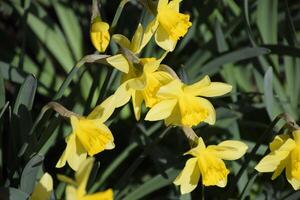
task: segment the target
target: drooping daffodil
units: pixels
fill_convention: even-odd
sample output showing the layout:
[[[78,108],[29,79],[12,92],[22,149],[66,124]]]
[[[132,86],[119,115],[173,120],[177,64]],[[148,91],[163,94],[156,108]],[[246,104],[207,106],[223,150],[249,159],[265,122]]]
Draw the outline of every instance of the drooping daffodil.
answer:
[[[183,83],[178,79],[175,79],[169,83],[159,88],[159,89],[156,95],[160,100],[159,102],[152,107],[146,115],[145,120],[153,121],[160,120],[164,119],[166,124],[167,125],[186,126],[191,127],[197,125],[201,122],[205,122],[209,124],[214,124],[216,119],[216,113],[214,108],[212,104],[206,99],[201,97],[214,97],[224,95],[232,90],[232,86],[228,84],[220,82],[212,82],[208,76],[205,76],[203,79],[191,85],[187,85]]]
[[[42,177],[41,177],[39,181],[36,185],[34,189],[30,198],[30,200],[46,200],[50,199],[51,194],[53,190],[53,180],[50,174],[46,173],[44,173]]]
[[[71,115],[70,119],[72,127],[72,131],[70,135],[67,136],[65,140],[67,144],[66,148],[56,165],[57,169],[63,167],[67,162],[73,170],[77,170],[81,162],[87,158],[87,155],[92,156],[106,150],[115,148],[114,142],[114,138],[110,130],[104,123],[111,115],[115,107],[113,104],[112,97],[106,99],[103,103],[96,107],[87,117]]]
[[[265,172],[273,172],[271,179],[273,180],[277,178],[283,171],[285,168],[285,174],[288,181],[292,186],[294,190],[300,190],[300,130],[296,130],[292,132],[292,136],[285,134],[277,135],[274,139],[269,146],[271,152],[267,155],[256,165],[255,169],[260,172],[264,173]]]
[[[145,33],[143,37],[142,48],[146,45],[151,38],[154,33],[155,35],[155,40],[158,45],[162,48],[167,51],[173,51],[176,45],[177,41],[187,33],[188,29],[192,24],[189,20],[190,20],[190,16],[187,14],[183,14],[179,12],[179,5],[182,0],[159,0],[158,2],[154,20],[150,22],[146,28]]]
[[[58,175],[58,179],[68,184],[66,188],[65,195],[66,193],[66,200],[113,200],[113,193],[112,189],[107,189],[106,191],[94,193],[95,194],[87,194],[86,188],[92,168],[93,167],[94,159],[95,158],[91,157],[83,161],[80,165],[78,169],[75,174],[75,180],[72,179],[63,175]]]
[[[227,177],[230,172],[227,168],[223,160],[235,160],[240,158],[246,153],[248,146],[242,142],[233,140],[224,141],[216,145],[210,145],[206,147],[201,137],[199,137],[197,146],[188,151],[183,155],[192,155],[193,157],[187,160],[184,168],[174,181],[174,184],[180,186],[180,190],[182,194],[188,193],[192,191],[196,188],[201,176],[203,186],[214,186],[225,187],[227,183]]]

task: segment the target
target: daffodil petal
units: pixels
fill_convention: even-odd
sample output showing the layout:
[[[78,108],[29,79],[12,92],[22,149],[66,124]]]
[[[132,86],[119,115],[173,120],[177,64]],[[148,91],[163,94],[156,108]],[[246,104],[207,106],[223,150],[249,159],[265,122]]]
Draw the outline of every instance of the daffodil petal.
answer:
[[[203,137],[199,137],[198,139],[197,146],[191,149],[185,153],[183,154],[185,155],[189,155],[187,154],[192,155],[195,157],[199,156],[201,150],[203,150],[207,147],[206,146],[202,138]]]
[[[139,24],[133,36],[130,47],[129,49],[133,52],[135,53],[139,53],[143,37],[143,28],[141,24],[139,22]]]
[[[290,151],[294,148],[296,144],[295,143],[292,139],[288,139],[279,149],[274,152],[272,152],[266,156],[256,165],[255,169],[260,172],[272,172],[276,170],[282,160],[286,159],[290,153]]]
[[[273,180],[275,179],[280,175],[287,165],[287,160],[285,159],[283,160],[282,160],[275,170],[271,178]]]
[[[214,125],[216,120],[216,112],[213,106],[207,99],[201,98],[197,98],[199,103],[199,106],[200,104],[202,108],[206,109],[207,113],[207,116],[203,121],[211,125]]]
[[[135,117],[138,122],[139,118],[140,120],[141,110],[143,99],[143,97],[140,91],[136,91],[132,93],[132,101]]]
[[[272,152],[280,148],[286,141],[287,140],[289,139],[289,135],[285,134],[280,134],[282,135],[277,135],[269,145],[269,147],[271,151]]]
[[[169,2],[168,7],[176,11],[177,12],[179,12],[179,5],[182,0],[173,0]]]
[[[81,163],[75,175],[75,178],[78,186],[77,191],[80,195],[78,196],[85,195],[86,193],[86,188],[89,177],[93,166],[94,158],[90,157],[86,159],[85,162]]]
[[[227,176],[216,185],[219,187],[220,187],[224,188],[227,184]]]
[[[248,147],[245,143],[238,141],[233,140],[229,140],[221,142],[217,145],[211,145],[207,148],[213,150],[214,154],[218,157],[224,160],[235,160],[241,158],[246,152],[248,148]]]
[[[178,94],[180,94],[182,93],[181,88],[183,84],[178,79],[174,79],[174,80],[167,84],[163,86],[158,90],[157,95],[159,97],[163,99],[176,98],[177,98]]]
[[[115,42],[121,46],[126,48],[129,49],[130,49],[130,42],[127,37],[123,36],[125,35],[118,34],[114,34],[112,37],[112,38]]]
[[[66,141],[67,145],[65,150],[58,161],[56,165],[56,168],[59,168],[64,167],[67,161],[68,163],[72,169],[76,171],[77,170],[79,165],[82,161],[86,159],[86,152],[82,146],[76,139],[76,135],[73,133],[66,137]]]
[[[30,199],[33,200],[42,200],[49,199],[52,191],[53,189],[53,180],[50,174],[46,173],[41,177],[41,179],[40,180],[35,187]]]
[[[292,176],[292,169],[291,162],[286,162],[287,166],[286,167],[286,177],[288,181],[292,186],[294,190],[299,190],[300,188],[300,180],[299,180]]]
[[[128,87],[128,81],[127,81],[123,83],[122,84],[115,92],[114,95],[114,103],[116,107],[117,108],[122,106],[129,102],[130,99],[132,94],[132,90]]]
[[[300,130],[299,129],[292,132],[293,136],[294,139],[297,145],[300,145]]]
[[[232,86],[228,84],[219,82],[210,82],[208,85],[208,82],[207,78],[203,78],[205,79],[198,82],[190,86],[186,86],[185,89],[185,91],[193,95],[197,96],[210,97],[214,97],[223,95],[228,93],[232,90]]]
[[[107,58],[106,59],[107,63],[108,63],[115,68],[125,73],[128,73],[129,69],[129,65],[127,59],[121,54],[116,54],[118,55],[111,56]]]
[[[143,49],[150,40],[153,35],[157,29],[157,28],[159,24],[156,18],[150,22],[147,26],[145,30],[141,44],[140,49]]]
[[[184,87],[184,91],[189,93],[192,94],[196,93],[195,91],[201,90],[204,87],[206,87],[210,85],[211,81],[209,77],[209,76],[206,75],[205,77],[195,83],[194,83],[190,85],[188,85]]]
[[[170,116],[174,108],[177,103],[177,100],[171,99],[173,100],[164,100],[158,103],[151,108],[147,114],[145,118],[145,120],[151,121],[155,121],[164,119]]]
[[[169,5],[168,4],[169,0],[159,0],[158,2],[157,9],[161,8],[161,7]]]
[[[94,108],[92,112],[88,115],[87,119],[98,119],[102,122],[108,121],[107,120],[113,113],[116,107],[115,101],[115,97],[113,95],[109,97],[99,105]]]
[[[78,200],[77,193],[77,191],[75,187],[70,185],[69,184],[66,188],[66,200]]]
[[[174,50],[177,43],[177,40],[172,40],[168,32],[165,31],[163,27],[159,25],[155,34],[155,40],[158,45],[159,46],[163,49],[167,51],[173,52],[172,51]]]
[[[179,185],[180,187],[181,194],[189,193],[190,192],[194,190],[197,186],[200,176],[200,171],[197,165],[197,158],[191,158],[189,159],[188,159],[183,170],[182,171],[173,182],[175,185]]]

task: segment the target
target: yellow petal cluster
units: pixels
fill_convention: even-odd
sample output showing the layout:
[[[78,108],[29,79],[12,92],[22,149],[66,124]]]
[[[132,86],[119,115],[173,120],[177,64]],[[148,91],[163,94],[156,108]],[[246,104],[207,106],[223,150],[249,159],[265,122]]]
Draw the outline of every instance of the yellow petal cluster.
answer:
[[[188,20],[190,20],[190,16],[186,14],[179,13],[179,6],[180,0],[173,0],[169,2],[168,0],[159,0],[158,2],[156,16],[153,21],[149,23],[145,31],[144,37],[142,43],[142,47],[145,46],[155,32],[155,40],[158,45],[162,48],[167,51],[173,51],[176,45],[177,41],[187,33],[188,29],[193,24]]]
[[[156,97],[156,93],[160,87],[168,83],[173,80],[173,77],[168,73],[159,69],[162,60],[164,56],[160,59],[150,58],[145,58],[141,59],[140,65],[135,65],[132,63],[130,63],[129,73],[123,75],[122,80],[122,84],[115,93],[116,99],[124,99],[129,101],[131,97],[135,116],[138,121],[140,119],[142,102],[145,102],[146,107],[151,107],[160,100]],[[124,103],[115,103],[121,106],[127,103],[127,101],[122,102]]]
[[[115,147],[114,143],[114,139],[112,134],[110,130],[104,123],[109,117],[113,112],[115,108],[112,104],[114,103],[113,98],[109,98],[98,106],[92,111],[88,117],[82,117],[72,116],[70,117],[72,128],[72,132],[65,140],[67,144],[66,148],[56,165],[57,169],[63,167],[67,162],[74,171],[78,170],[79,164],[86,159],[87,155],[92,156],[101,152],[105,150],[112,149]]]
[[[44,200],[49,199],[53,190],[53,180],[50,174],[46,173],[44,173],[40,180],[35,187],[30,198],[30,200]]]
[[[211,124],[215,124],[216,115],[215,110],[213,106],[209,101],[201,97],[212,97],[224,95],[232,90],[232,86],[224,83],[216,82],[211,82],[208,76],[205,76],[203,79],[191,85],[187,85],[183,83],[178,79],[175,79],[169,83],[159,88],[159,89],[156,95],[160,101],[152,107],[146,116],[145,120],[153,121],[160,120],[164,119],[166,124],[167,125],[186,126],[191,127],[197,125],[201,122],[205,122]]]
[[[94,47],[100,52],[104,52],[106,49],[109,43],[110,39],[109,28],[109,24],[100,20],[101,19],[97,18],[92,22],[90,30],[90,35],[91,41]]]
[[[180,190],[182,194],[188,193],[192,191],[196,188],[199,181],[200,177],[202,177],[202,184],[205,186],[214,186],[225,187],[227,183],[227,178],[229,171],[226,166],[223,160],[235,160],[240,158],[246,153],[247,149],[247,145],[239,141],[231,140],[224,141],[217,145],[210,145],[206,147],[201,137],[198,139],[198,143],[196,147],[185,153],[193,156],[192,158],[188,159],[186,163],[184,168],[174,181],[174,184],[180,186]]]
[[[103,192],[98,192],[94,194],[87,194],[86,188],[91,171],[93,166],[94,160],[94,158],[90,157],[81,163],[75,175],[75,180],[73,180],[65,176],[62,176],[58,175],[58,178],[62,181],[68,183],[67,187],[66,188],[66,200],[112,200],[113,198],[113,193],[112,189],[109,189]]]
[[[276,136],[269,146],[271,152],[267,155],[256,165],[255,169],[260,172],[274,172],[271,179],[273,180],[279,176],[285,168],[285,174],[288,181],[292,186],[296,190],[300,189],[300,130],[294,130],[291,136],[284,134]]]

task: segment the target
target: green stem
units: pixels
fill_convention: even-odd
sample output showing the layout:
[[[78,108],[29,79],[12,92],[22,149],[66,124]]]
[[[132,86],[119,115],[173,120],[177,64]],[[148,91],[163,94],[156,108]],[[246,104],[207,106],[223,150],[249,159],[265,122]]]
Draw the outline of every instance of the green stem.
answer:
[[[130,1],[128,0],[121,0],[121,1],[118,7],[114,17],[111,25],[110,31],[111,35],[114,31],[116,27],[118,21],[121,15],[123,9],[126,3]]]

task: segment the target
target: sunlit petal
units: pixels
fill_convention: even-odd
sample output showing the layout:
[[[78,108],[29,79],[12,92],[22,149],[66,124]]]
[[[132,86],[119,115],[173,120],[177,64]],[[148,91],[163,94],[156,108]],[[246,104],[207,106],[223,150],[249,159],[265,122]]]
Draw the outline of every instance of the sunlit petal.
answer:
[[[153,121],[164,119],[168,117],[172,112],[174,108],[177,103],[177,100],[165,100],[158,103],[151,108],[147,114],[144,120]]]
[[[129,65],[127,59],[121,54],[116,54],[116,55],[108,57],[109,58],[106,58],[107,63],[108,63],[115,68],[125,73],[128,73],[129,69]]]
[[[286,159],[289,155],[292,149],[294,149],[296,144],[295,143],[292,139],[288,139],[278,150],[272,152],[266,156],[256,165],[255,169],[260,172],[271,172],[275,171],[281,162],[282,160]]]
[[[224,160],[235,160],[241,158],[246,152],[248,148],[248,147],[245,143],[238,141],[233,140],[229,140],[221,142],[217,145],[211,145],[207,148],[213,150],[214,154],[218,157]]]
[[[174,182],[175,185],[179,185],[180,187],[181,194],[189,193],[190,192],[194,190],[197,186],[200,176],[200,171],[197,164],[197,158],[190,158],[186,163],[184,168],[174,181]]]

